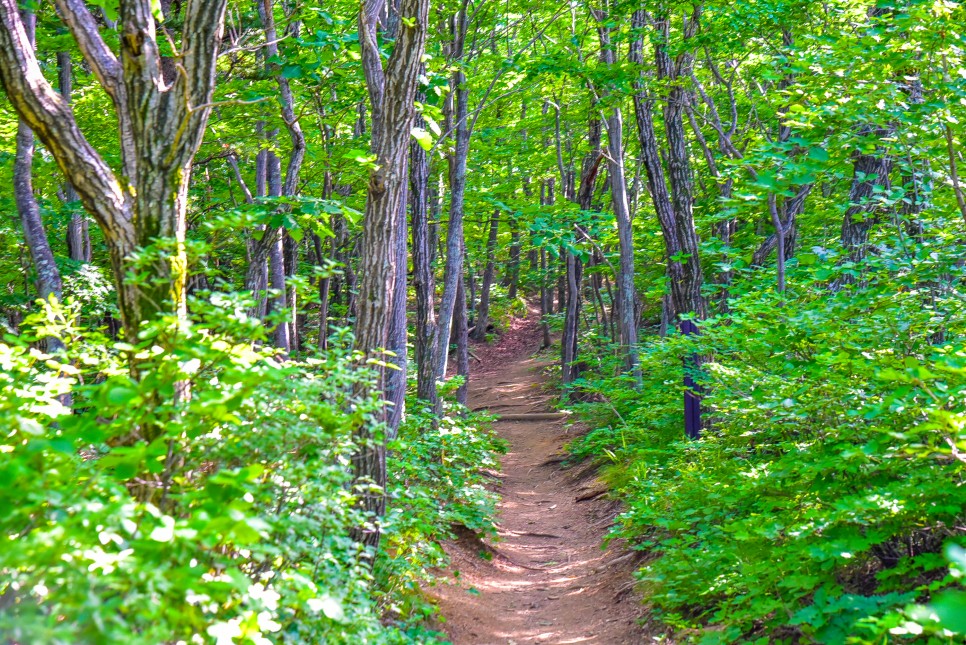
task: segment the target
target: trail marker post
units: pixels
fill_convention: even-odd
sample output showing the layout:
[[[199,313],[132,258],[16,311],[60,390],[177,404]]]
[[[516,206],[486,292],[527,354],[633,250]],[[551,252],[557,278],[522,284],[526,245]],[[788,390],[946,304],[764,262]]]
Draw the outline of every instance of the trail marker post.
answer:
[[[692,354],[684,359],[684,379],[685,393],[684,398],[685,428],[686,436],[691,439],[696,439],[700,438],[701,422],[701,393],[700,386],[695,382],[694,377],[699,362],[697,354]],[[699,330],[696,324],[690,320],[681,321],[680,330],[686,336],[699,335]]]

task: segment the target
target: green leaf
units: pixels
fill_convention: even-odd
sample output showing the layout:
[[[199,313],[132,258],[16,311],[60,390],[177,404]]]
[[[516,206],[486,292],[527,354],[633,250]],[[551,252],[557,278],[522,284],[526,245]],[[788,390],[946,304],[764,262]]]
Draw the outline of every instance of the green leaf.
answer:
[[[966,592],[954,591],[948,591],[938,595],[930,605],[939,618],[940,624],[946,629],[961,634],[966,633]]]
[[[138,395],[137,390],[127,386],[120,385],[111,388],[107,393],[106,397],[108,402],[114,405],[123,406],[133,401]]]
[[[427,152],[432,149],[433,141],[432,136],[425,130],[421,128],[412,128],[411,133],[419,145]]]
[[[813,160],[823,162],[827,162],[830,158],[828,152],[824,149],[820,147],[814,147],[809,149],[808,153],[808,157]]]
[[[332,621],[342,623],[345,619],[345,611],[340,601],[328,595],[324,595],[320,597],[309,599],[307,602],[309,609],[316,613],[320,612]]]
[[[164,16],[160,0],[151,0],[151,10],[152,14],[158,24],[165,22],[164,21]]]
[[[303,77],[303,71],[300,65],[296,65],[290,65],[292,64],[283,66],[281,73],[281,77],[288,79],[298,79]]]

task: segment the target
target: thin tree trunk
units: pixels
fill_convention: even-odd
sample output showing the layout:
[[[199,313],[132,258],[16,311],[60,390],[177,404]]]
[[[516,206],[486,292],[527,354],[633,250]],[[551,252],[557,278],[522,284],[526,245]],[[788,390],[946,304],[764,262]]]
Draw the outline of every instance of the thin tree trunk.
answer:
[[[567,302],[564,327],[561,342],[561,384],[566,387],[578,376],[576,361],[578,354],[578,326],[581,307],[581,298],[580,289],[582,282],[582,263],[579,257],[569,252],[566,256]]]
[[[576,364],[579,351],[578,340],[579,336],[578,331],[582,300],[582,285],[583,267],[581,258],[572,252],[563,252],[565,267],[564,274],[566,282],[566,304],[564,326],[561,343],[561,383],[565,387],[576,378],[578,370]],[[589,119],[588,130],[589,151],[584,159],[576,202],[582,210],[590,210],[596,181],[603,156],[601,150],[601,122],[596,116]]]
[[[278,195],[286,197],[293,197],[297,195],[301,170],[305,157],[306,145],[305,137],[294,109],[294,98],[289,80],[282,73],[275,73],[274,77],[278,91],[280,114],[289,135],[290,146],[283,184]],[[257,283],[261,262],[268,258],[277,244],[277,238],[284,233],[279,226],[267,226],[260,239],[252,248],[252,259],[246,279],[246,289],[253,290],[253,285]],[[274,18],[274,0],[256,0],[256,7],[262,23],[266,42],[265,53],[268,61],[278,57],[278,35]],[[283,211],[291,207],[284,205],[278,209]]]
[[[559,260],[557,264],[558,269],[556,273],[557,278],[556,285],[556,313],[564,313],[566,310],[566,287],[567,283],[566,272],[566,257],[567,253],[565,248],[561,246],[558,253]]]
[[[490,293],[494,278],[495,268],[495,257],[500,217],[500,209],[495,209],[491,220],[486,251],[487,255],[481,291],[479,309],[477,313],[473,337],[476,341],[484,341],[486,337],[487,327],[489,323],[489,313]]]
[[[331,276],[320,277],[318,285],[319,299],[319,324],[317,345],[319,349],[323,351],[327,349],[328,345],[328,324],[330,300],[330,295],[333,282]],[[312,238],[318,267],[322,270],[326,270],[325,253],[325,248],[320,237],[313,233]]]
[[[546,349],[552,344],[549,325],[547,318],[552,312],[552,295],[547,283],[548,278],[547,273],[548,266],[546,249],[541,248],[539,252],[541,273],[540,274],[541,284],[540,291],[541,313],[541,327],[543,339],[542,349]]]
[[[403,170],[402,190],[403,194],[399,206],[400,210],[396,222],[397,229],[393,239],[395,259],[397,270],[394,279],[388,346],[392,355],[388,360],[394,367],[387,373],[386,400],[390,407],[387,423],[387,438],[391,440],[395,439],[405,414],[405,399],[408,367],[407,348],[408,333],[407,318],[408,229],[406,214],[406,205],[408,198],[408,158]]]
[[[377,364],[390,340],[389,331],[396,308],[398,271],[405,273],[407,267],[399,265],[399,233],[405,230],[398,220],[405,216],[406,184],[408,180],[408,156],[414,113],[414,102],[425,44],[429,5],[429,0],[402,0],[399,6],[401,26],[385,69],[382,64],[377,29],[384,5],[383,0],[365,0],[359,18],[359,36],[363,67],[373,115],[372,150],[376,157],[375,167],[370,171],[359,262],[360,279],[355,330],[356,346],[368,359],[375,359],[375,391],[386,392],[387,379],[386,368]],[[379,519],[385,512],[386,456],[385,433],[369,422],[362,422],[355,429],[357,452],[352,456],[354,479],[361,509]],[[370,556],[379,545],[380,525],[368,522],[352,529],[352,537],[372,550]],[[382,418],[388,425],[391,413],[387,408]]]
[[[768,198],[768,203],[773,225],[775,229],[777,256],[776,274],[777,284],[777,291],[784,294],[785,288],[785,265],[786,261],[785,252],[785,238],[786,232],[777,208],[777,198],[774,193],[769,193]]]
[[[456,392],[456,401],[465,407],[468,403],[468,389],[470,376],[469,357],[468,332],[467,303],[463,280],[459,280],[456,305],[454,316],[454,330],[457,354],[457,375],[463,377],[463,382]]]
[[[61,198],[63,202],[72,212],[68,226],[66,239],[69,258],[77,263],[89,263],[91,259],[91,246],[88,222],[83,213],[76,210],[76,203],[79,197],[68,179],[61,187]],[[70,52],[57,52],[59,92],[66,103],[71,105],[72,97],[72,74],[73,66]]]
[[[39,207],[33,192],[32,171],[35,144],[33,132],[22,117],[18,122],[16,141],[16,153],[13,176],[15,200],[20,217],[25,239],[36,274],[36,287],[39,298],[47,301],[52,297],[58,300],[62,299],[62,280],[44,228]],[[23,10],[21,14],[29,46],[33,48],[36,19],[33,11]],[[57,351],[64,348],[60,340],[51,337],[47,339],[48,351]]]
[[[470,133],[468,121],[468,107],[469,93],[466,87],[466,77],[461,67],[457,67],[451,80],[452,106],[449,117],[454,135],[455,148],[449,160],[450,204],[446,246],[447,250],[442,298],[438,320],[439,329],[438,374],[441,379],[445,376],[448,357],[448,351],[459,284],[462,279],[464,259],[463,250],[463,225],[467,159],[469,148]],[[462,59],[467,26],[467,5],[465,0],[451,23],[452,40],[448,58],[456,64]]]
[[[615,105],[610,111],[607,121],[608,149],[608,171],[613,207],[617,224],[620,253],[619,268],[617,277],[620,340],[625,348],[627,369],[633,373],[637,382],[641,380],[637,355],[638,334],[636,320],[636,294],[634,282],[635,271],[634,260],[633,237],[623,157],[623,117],[619,105]],[[613,66],[616,62],[614,50],[611,43],[611,27],[599,23],[598,30],[601,47],[601,59],[606,66]],[[600,23],[606,19],[606,15],[598,10],[594,17]]]
[[[271,312],[277,316],[287,308],[286,275],[284,257],[284,239],[282,235],[276,235],[269,249],[269,286],[274,293],[271,303]],[[270,150],[266,157],[268,197],[280,197],[282,192],[280,159]],[[274,334],[275,346],[287,355],[291,350],[291,339],[289,333],[289,326],[286,320],[278,318]]]
[[[427,152],[414,140],[411,144],[410,181],[410,200],[412,217],[413,263],[413,280],[416,298],[416,320],[415,349],[417,368],[417,397],[427,402],[432,410],[437,414],[441,412],[436,384],[438,365],[437,351],[438,343],[438,329],[435,310],[435,278],[433,270],[433,250],[431,241],[429,217],[429,162]],[[424,124],[416,122],[419,127]]]
[[[506,279],[508,290],[507,294],[508,300],[512,302],[517,298],[521,260],[521,237],[518,223],[515,218],[510,218],[510,241],[508,269]]]

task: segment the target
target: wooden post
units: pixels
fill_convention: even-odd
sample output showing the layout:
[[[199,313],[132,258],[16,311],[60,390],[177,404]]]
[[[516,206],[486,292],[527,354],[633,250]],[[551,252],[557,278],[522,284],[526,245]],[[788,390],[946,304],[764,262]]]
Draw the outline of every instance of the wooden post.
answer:
[[[692,354],[684,360],[685,371],[684,384],[686,388],[684,398],[685,428],[686,436],[691,439],[696,439],[700,438],[701,422],[701,397],[700,386],[694,381],[694,374],[698,366],[698,359],[696,354]],[[681,322],[680,328],[682,333],[687,336],[696,335],[700,333],[698,328],[694,321],[686,320]]]

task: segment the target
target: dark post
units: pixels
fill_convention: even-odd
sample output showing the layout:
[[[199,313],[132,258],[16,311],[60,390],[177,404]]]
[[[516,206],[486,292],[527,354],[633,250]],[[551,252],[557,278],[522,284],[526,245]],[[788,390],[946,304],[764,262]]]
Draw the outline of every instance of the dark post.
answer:
[[[686,436],[691,439],[699,439],[701,427],[700,387],[693,379],[699,363],[696,353],[684,359],[685,372],[684,379],[685,391],[684,400],[685,426]],[[681,332],[687,336],[700,334],[698,328],[694,321],[686,320],[680,324]]]

